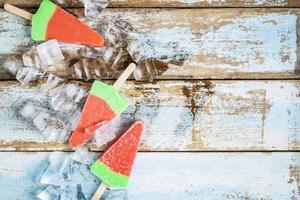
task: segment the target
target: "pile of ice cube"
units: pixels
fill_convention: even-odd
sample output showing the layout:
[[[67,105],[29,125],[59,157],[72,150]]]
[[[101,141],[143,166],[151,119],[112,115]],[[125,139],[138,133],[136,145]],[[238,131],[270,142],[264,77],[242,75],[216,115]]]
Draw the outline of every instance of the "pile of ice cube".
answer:
[[[96,190],[100,183],[99,178],[95,176],[91,173],[89,169],[89,165],[94,161],[94,155],[90,153],[87,149],[82,148],[78,148],[71,156],[66,156],[66,153],[59,152],[55,152],[51,153],[48,162],[48,166],[44,172],[39,182],[45,185],[43,190],[38,192],[37,197],[41,200],[86,200],[91,199],[92,195]],[[124,200],[128,199],[126,190],[107,190],[103,196],[103,199],[112,200]]]
[[[136,52],[135,49],[134,43],[130,43],[124,30],[117,24],[108,24],[103,34],[106,38],[106,46],[96,48],[79,45],[66,44],[62,45],[62,50],[59,43],[55,40],[50,40],[29,49],[21,58],[17,56],[12,56],[5,61],[4,67],[12,73],[20,83],[24,86],[30,83],[44,78],[45,74],[51,74],[63,78],[75,78],[84,80],[110,78],[119,76],[123,70],[127,67],[130,62],[134,62],[138,63],[137,69],[134,73],[134,77],[136,80],[149,81],[153,81],[154,78],[167,70],[168,65],[156,59],[146,58],[143,57],[141,52]]]
[[[49,74],[46,77],[44,73],[44,82],[41,86],[42,95],[44,95],[46,100],[42,102],[38,101],[34,102],[33,100],[26,102],[19,108],[19,112],[24,118],[32,123],[42,134],[47,141],[66,141],[68,138],[71,132],[75,127],[79,119],[81,111],[87,95],[88,94],[88,90],[76,82],[74,83],[69,83],[62,79],[53,75]]]
[[[20,115],[30,122],[39,130],[46,141],[61,141],[66,142],[71,132],[75,127],[79,119],[82,107],[88,94],[88,89],[83,86],[80,82],[69,82],[65,79],[45,71],[45,68],[61,65],[66,62],[59,44],[56,40],[50,40],[32,48],[23,55],[22,60],[17,56],[12,56],[6,61],[5,66],[17,79],[23,86],[27,85],[32,82],[40,80],[40,95],[45,96],[46,102],[33,101],[23,102],[19,109]],[[122,48],[117,50],[111,47],[95,48],[85,47],[81,47],[76,50],[77,54],[82,56],[81,60],[73,64],[74,69],[77,77],[86,79],[95,78],[100,78],[103,74],[108,72],[106,66],[101,65],[104,63],[110,63],[111,69],[118,71],[123,66],[119,63],[124,63],[124,59],[128,56],[126,52]],[[121,127],[120,118],[116,119],[108,123],[100,129],[96,131],[96,136],[95,138],[97,146],[101,146],[109,142],[115,138]],[[65,50],[64,54],[72,54]]]
[[[77,82],[68,82],[67,78],[74,78],[87,80],[92,79],[101,79],[109,77],[117,77],[127,67],[130,62],[135,62],[139,64],[134,74],[135,80],[152,81],[157,76],[163,73],[167,68],[167,64],[151,58],[145,58],[142,52],[136,52],[136,43],[132,42],[127,34],[128,30],[123,26],[123,21],[114,21],[102,26],[100,32],[104,35],[106,42],[106,46],[95,48],[78,45],[59,44],[56,40],[50,40],[33,47],[28,50],[22,57],[15,55],[8,58],[4,64],[4,67],[15,76],[18,81],[24,86],[36,81],[40,81],[41,89],[41,94],[48,97],[48,101],[44,102],[34,101],[25,102],[20,108],[19,112],[22,117],[29,121],[39,130],[47,141],[66,141],[78,122],[83,105],[88,92],[86,88]],[[78,148],[71,157],[65,156],[65,153],[52,153],[48,161],[48,166],[41,178],[40,183],[45,184],[45,188],[36,195],[40,200],[71,200],[90,199],[99,184],[99,179],[89,172],[89,165],[93,162],[94,158],[86,149]],[[101,129],[96,130],[96,144],[100,146],[113,140],[122,127],[119,116],[110,122],[105,124]],[[102,12],[102,11],[108,4],[107,0],[85,0],[85,13],[87,17],[93,18]],[[127,199],[127,190],[107,190],[103,197],[104,199],[113,200]],[[61,3],[65,3],[69,0],[57,0]]]

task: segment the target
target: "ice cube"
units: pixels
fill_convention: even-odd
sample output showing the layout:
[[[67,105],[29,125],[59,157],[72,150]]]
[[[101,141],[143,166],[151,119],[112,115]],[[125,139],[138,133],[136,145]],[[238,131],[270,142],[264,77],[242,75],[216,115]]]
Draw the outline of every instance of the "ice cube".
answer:
[[[59,171],[61,173],[66,172],[64,171],[68,170],[68,168],[72,163],[73,161],[70,156],[65,156],[65,160],[64,158],[62,165],[61,163],[61,167]]]
[[[122,131],[120,126],[121,120],[120,116],[118,116],[113,119],[114,120],[109,121],[96,130],[94,138],[96,142],[96,145],[99,147],[106,144],[114,139],[119,132]]]
[[[53,92],[53,93],[49,95],[54,95],[51,98],[50,102],[52,106],[53,109],[55,110],[59,110],[62,105],[66,100],[66,95],[62,94],[65,92],[62,89],[63,88],[57,89],[56,88],[56,92],[51,91]]]
[[[114,61],[111,67],[113,69],[118,69],[118,66],[120,62],[122,55],[123,57],[124,52],[125,51],[121,48],[118,53],[117,56],[116,56]]]
[[[21,60],[20,56],[16,55],[11,55],[13,56],[9,56],[5,61],[3,65],[5,69],[7,69],[12,75],[16,75],[19,69],[21,69],[23,66],[22,60]]]
[[[110,128],[102,127],[100,128],[96,131],[95,140],[96,138],[96,145],[99,147],[106,144],[114,139],[116,136],[113,132],[109,132],[106,130]],[[103,125],[103,126],[107,126],[105,125],[107,124]]]
[[[51,104],[52,108],[56,111],[71,111],[76,109],[77,107],[76,103],[71,99],[67,98],[67,96],[63,94],[58,94],[52,98],[51,99]]]
[[[73,130],[77,125],[80,119],[81,113],[82,112],[78,109],[74,111],[74,112],[69,119],[69,121],[67,125],[68,129]]]
[[[65,160],[60,171],[61,174],[63,178],[66,182],[72,182],[72,184],[76,184],[78,183],[74,182],[74,178],[78,172],[81,164],[77,162],[74,162],[72,159],[68,158],[69,159],[65,159]]]
[[[85,74],[86,80],[88,80],[92,79],[93,75],[92,76],[93,70],[92,66],[93,66],[92,62],[89,61],[92,61],[86,58],[84,58],[83,60],[82,58],[83,69]]]
[[[157,74],[156,69],[155,71],[155,66],[151,64],[149,60],[146,60],[138,65],[134,72],[134,78],[139,81],[151,81],[151,83]]]
[[[79,87],[77,85],[73,84],[68,84],[66,88],[66,92],[67,96],[73,99],[77,94],[79,89]]]
[[[104,54],[105,50],[105,49],[104,45],[103,47],[87,47],[80,49],[80,53],[79,51],[81,57],[86,58],[95,58],[100,57]]]
[[[128,193],[126,189],[116,189],[118,190],[110,189],[112,190],[107,190],[107,192],[105,194],[104,199],[107,200],[128,200]]]
[[[77,148],[75,152],[72,155],[72,159],[78,162],[88,165],[93,164],[91,163],[95,160],[94,159],[91,153],[86,149],[82,147],[78,147],[80,148]]]
[[[49,95],[53,94],[55,95],[51,97],[50,104],[54,110],[59,111],[67,111],[71,113],[81,105],[78,104],[82,103],[82,102],[87,94],[87,91],[78,84],[65,84],[56,89],[51,91]]]
[[[43,136],[49,140],[50,140],[50,136],[55,134],[56,136],[56,131],[57,131],[55,127],[51,126],[47,126],[43,131],[42,134],[43,132]]]
[[[88,91],[86,89],[82,88],[80,88],[80,90],[78,92],[76,97],[74,101],[77,103],[83,103],[83,102],[87,96],[88,95]]]
[[[146,59],[145,54],[147,53],[139,50],[142,49],[143,49],[144,46],[146,47],[144,49],[153,49],[148,43],[147,45],[147,41],[141,42],[142,41],[133,40],[128,44],[127,49],[127,50],[129,54],[135,62],[139,63]]]
[[[38,55],[39,55],[41,62],[42,66],[46,66],[53,65],[57,64],[64,59],[62,52],[58,43],[57,40],[53,39],[54,40],[49,40],[41,44],[36,47]]]
[[[57,0],[57,1],[60,5],[69,3],[71,1],[69,0]]]
[[[49,184],[59,186],[65,185],[69,183],[71,179],[74,174],[73,173],[77,171],[78,166],[77,166],[74,171],[74,166],[72,165],[73,161],[70,157],[66,156],[66,154],[59,152],[55,152],[50,155],[49,160],[50,165],[48,167],[42,177],[40,182],[44,184]]]
[[[134,78],[139,81],[148,81],[152,82],[155,77],[162,74],[168,69],[168,64],[159,60],[155,59],[147,59],[147,60],[140,62],[134,72]]]
[[[41,87],[42,92],[43,90],[43,94],[47,94],[49,91],[50,90],[56,87],[60,84],[64,82],[65,80],[57,76],[50,74],[46,73],[48,74],[46,74],[47,78],[46,84],[45,82]]]
[[[43,73],[37,71],[37,69],[33,68],[26,67],[24,68],[20,68],[18,71],[17,76],[16,74],[16,79],[24,86],[33,81],[35,81],[42,77],[43,77]]]
[[[79,185],[72,186],[70,185],[66,185],[68,186],[64,186],[61,188],[62,190],[60,197],[60,200],[85,200],[83,196],[81,186]]]
[[[85,16],[93,19],[99,15],[102,11],[102,10],[108,6],[108,1],[106,0],[85,0],[84,2],[85,12]]]
[[[125,27],[126,26],[130,27],[130,24],[128,24],[124,21],[119,22],[117,21],[112,22],[114,23],[109,23],[104,33],[103,34],[105,38],[107,46],[114,46],[115,48],[126,47],[126,45],[128,42],[128,35],[126,30],[124,29]],[[125,23],[125,26],[124,25]]]
[[[49,124],[49,121],[47,121],[51,118],[50,114],[42,112],[43,113],[40,113],[36,116],[35,116],[33,120],[33,124],[41,131],[44,131]]]
[[[47,141],[59,141],[64,142],[68,139],[70,135],[70,131],[66,128],[57,128],[52,126],[48,126],[43,132],[43,134],[47,139]]]
[[[52,108],[56,111],[60,111],[65,108],[64,107],[63,105],[67,102],[67,98],[61,93],[58,94],[51,98],[51,103],[50,101]]]
[[[55,166],[50,164],[44,173],[41,178],[40,183],[47,184],[51,185],[60,186],[64,184],[64,180],[63,179],[59,174],[56,169]]]
[[[56,136],[55,141],[61,141],[66,142],[70,136],[71,132],[69,129],[65,128],[66,129],[62,129],[58,132],[57,133],[57,138]]]
[[[65,153],[61,152],[52,152],[50,155],[48,160],[52,166],[53,165],[56,168],[60,167],[63,163],[65,159],[66,155]]]
[[[36,111],[35,107],[32,102],[27,102],[24,106],[20,111],[20,113],[24,118],[28,119],[32,119],[37,115],[37,111]]]
[[[117,55],[119,51],[118,50],[118,49],[111,47],[107,47],[107,48],[103,56],[104,61],[109,64],[111,65],[114,59]]]
[[[73,102],[65,102],[63,105],[63,109],[61,110],[66,111],[71,111],[77,108],[77,105]]]
[[[84,71],[81,69],[83,69],[82,64],[82,60],[79,61],[73,65],[75,76],[76,77],[79,79],[84,79]]]
[[[54,186],[52,185],[48,185],[44,190],[37,195],[37,197],[41,200],[59,200],[60,195],[60,191],[59,187]]]
[[[23,54],[22,58],[24,66],[30,67],[37,68],[40,66],[40,62],[41,62],[39,57],[37,53],[36,47],[34,46],[32,46],[28,51]]]
[[[92,79],[96,79],[105,77],[107,73],[107,67],[105,61],[101,58],[99,57],[95,59],[91,58],[83,58],[79,61],[73,65],[74,69],[75,76],[80,79],[88,79],[86,80]]]
[[[73,181],[81,185],[82,189],[82,191],[86,199],[91,199],[92,196],[96,190],[98,185],[100,181],[98,177],[91,173],[88,165],[81,164],[78,172],[74,178]]]

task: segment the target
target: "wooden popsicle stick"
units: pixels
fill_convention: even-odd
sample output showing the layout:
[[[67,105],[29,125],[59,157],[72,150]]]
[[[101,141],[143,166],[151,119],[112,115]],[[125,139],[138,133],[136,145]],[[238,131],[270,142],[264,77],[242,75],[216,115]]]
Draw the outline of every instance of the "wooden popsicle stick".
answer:
[[[30,13],[24,10],[14,6],[10,4],[5,4],[4,7],[5,10],[21,17],[31,21],[32,19],[33,14]]]
[[[117,90],[121,89],[122,86],[126,80],[132,73],[135,70],[136,66],[134,63],[130,63],[123,73],[121,75],[116,81],[113,85],[113,87]]]
[[[91,200],[100,200],[101,197],[106,190],[107,186],[104,182],[100,182],[102,183],[100,185],[94,194]]]

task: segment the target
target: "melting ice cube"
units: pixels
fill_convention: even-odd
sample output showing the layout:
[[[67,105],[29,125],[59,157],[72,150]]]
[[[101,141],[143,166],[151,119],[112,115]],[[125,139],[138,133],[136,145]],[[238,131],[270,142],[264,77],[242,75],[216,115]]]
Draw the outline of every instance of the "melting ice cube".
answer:
[[[64,180],[63,179],[59,174],[56,169],[55,166],[50,164],[42,176],[40,182],[44,184],[55,185],[55,186],[59,186],[64,184]]]
[[[37,195],[37,197],[41,200],[59,200],[60,195],[60,191],[59,187],[54,186],[52,185],[48,185],[44,190]]]
[[[16,79],[24,86],[33,81],[35,81],[40,78],[43,77],[43,73],[37,71],[37,69],[28,67],[24,67],[26,68],[20,68],[18,71],[17,76],[16,74]]]
[[[41,44],[36,47],[37,51],[38,54],[42,63],[42,66],[47,66],[57,64],[64,59],[62,52],[58,43],[57,40],[50,40]]]
[[[117,189],[119,190],[107,190],[107,192],[105,194],[104,199],[107,200],[128,200],[128,195],[127,190],[123,189],[125,190]]]
[[[83,193],[82,195],[82,190],[80,185],[74,185],[76,186],[70,185],[66,185],[68,186],[64,186],[60,189],[62,189],[62,192],[60,196],[60,200],[84,200]]]
[[[9,56],[6,60],[3,65],[5,69],[7,69],[12,75],[16,75],[19,69],[20,69],[24,66],[23,65],[21,58],[19,56],[13,55],[14,56]]]
[[[99,185],[99,178],[95,176],[95,175],[91,173],[88,165],[81,164],[78,172],[76,177],[74,177],[73,181],[81,185],[82,191],[86,199],[91,199],[92,196],[96,190]]]
[[[80,90],[79,90],[75,99],[75,102],[78,103],[82,103],[84,100],[86,96],[87,98],[88,92],[86,89],[80,88]]]
[[[50,164],[54,165],[56,169],[57,168],[60,166],[61,166],[65,159],[66,154],[62,152],[54,152],[50,154],[49,160]]]
[[[72,130],[76,127],[78,122],[79,122],[81,114],[81,112],[78,108],[77,110],[75,110],[73,114],[70,116],[67,126],[70,130]]]
[[[85,0],[84,2],[85,6],[84,4],[85,10],[85,16],[89,17],[94,19],[96,15],[97,17],[102,11],[102,10],[108,6],[108,1],[106,0]]]
[[[46,73],[46,79],[47,79],[46,83],[44,83],[41,87],[41,91],[42,89],[43,94],[47,94],[50,90],[56,87],[60,84],[64,82],[66,80],[64,79],[63,79],[57,76],[50,74]]]
[[[57,128],[53,126],[49,126],[43,131],[43,135],[47,138],[47,141],[59,141],[66,142],[70,135],[70,131],[66,128]]]
[[[27,102],[24,106],[20,111],[20,113],[24,118],[29,119],[33,119],[34,117],[35,115],[36,117],[37,112],[35,108],[35,107],[32,102]]]
[[[111,141],[115,138],[117,133],[120,132],[120,126],[121,120],[119,116],[118,116],[104,124],[99,128],[95,131],[95,136],[94,136],[96,143],[97,146],[101,146],[106,144]]]
[[[66,93],[68,97],[73,98],[77,95],[78,91],[79,88],[74,84],[68,84],[66,88]]]
[[[75,111],[78,107],[80,103],[84,100],[87,95],[87,90],[83,88],[78,84],[64,84],[54,90],[50,91],[50,95],[55,95],[51,97],[51,101],[50,103],[53,109],[57,111]]]
[[[36,116],[35,117],[33,120],[33,124],[41,131],[44,131],[49,124],[48,122],[50,121],[47,121],[51,118],[50,114],[42,112],[43,113],[40,113]]]
[[[24,65],[28,67],[39,68],[41,64],[41,61],[39,55],[37,54],[37,50],[35,46],[32,46],[28,51],[24,53],[22,57],[23,63]]]
[[[75,152],[72,155],[72,159],[78,162],[88,165],[93,164],[91,163],[95,160],[94,159],[91,153],[86,149],[82,147],[78,148],[77,148]]]

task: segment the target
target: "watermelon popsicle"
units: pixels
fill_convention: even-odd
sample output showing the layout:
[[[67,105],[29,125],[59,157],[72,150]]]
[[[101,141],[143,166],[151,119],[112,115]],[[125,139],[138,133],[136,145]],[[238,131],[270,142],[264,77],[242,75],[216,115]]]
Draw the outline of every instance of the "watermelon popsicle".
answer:
[[[98,200],[106,189],[107,187],[114,188],[126,188],[128,184],[129,179],[136,155],[144,126],[143,121],[136,121],[113,145],[108,148],[95,163],[91,166],[90,171],[102,180],[102,182],[92,199],[93,200]]]
[[[94,30],[84,24],[74,16],[70,14],[49,0],[43,0],[37,12],[33,15],[30,13],[9,4],[4,5],[5,10],[6,10],[22,17],[32,21],[31,36],[33,40],[38,41],[43,41],[52,39],[56,39],[59,41],[69,43],[75,43],[94,46],[101,46],[104,44],[104,40],[102,36]]]
[[[127,100],[122,97],[119,93],[118,90],[134,70],[136,66],[134,63],[131,63],[121,75],[117,81],[112,86],[96,80],[93,84],[81,114],[80,119],[69,140],[69,143],[72,148],[78,147],[78,146],[83,144],[92,138],[96,130],[100,127],[106,122],[112,120],[116,116],[122,112],[127,108],[128,104]]]

